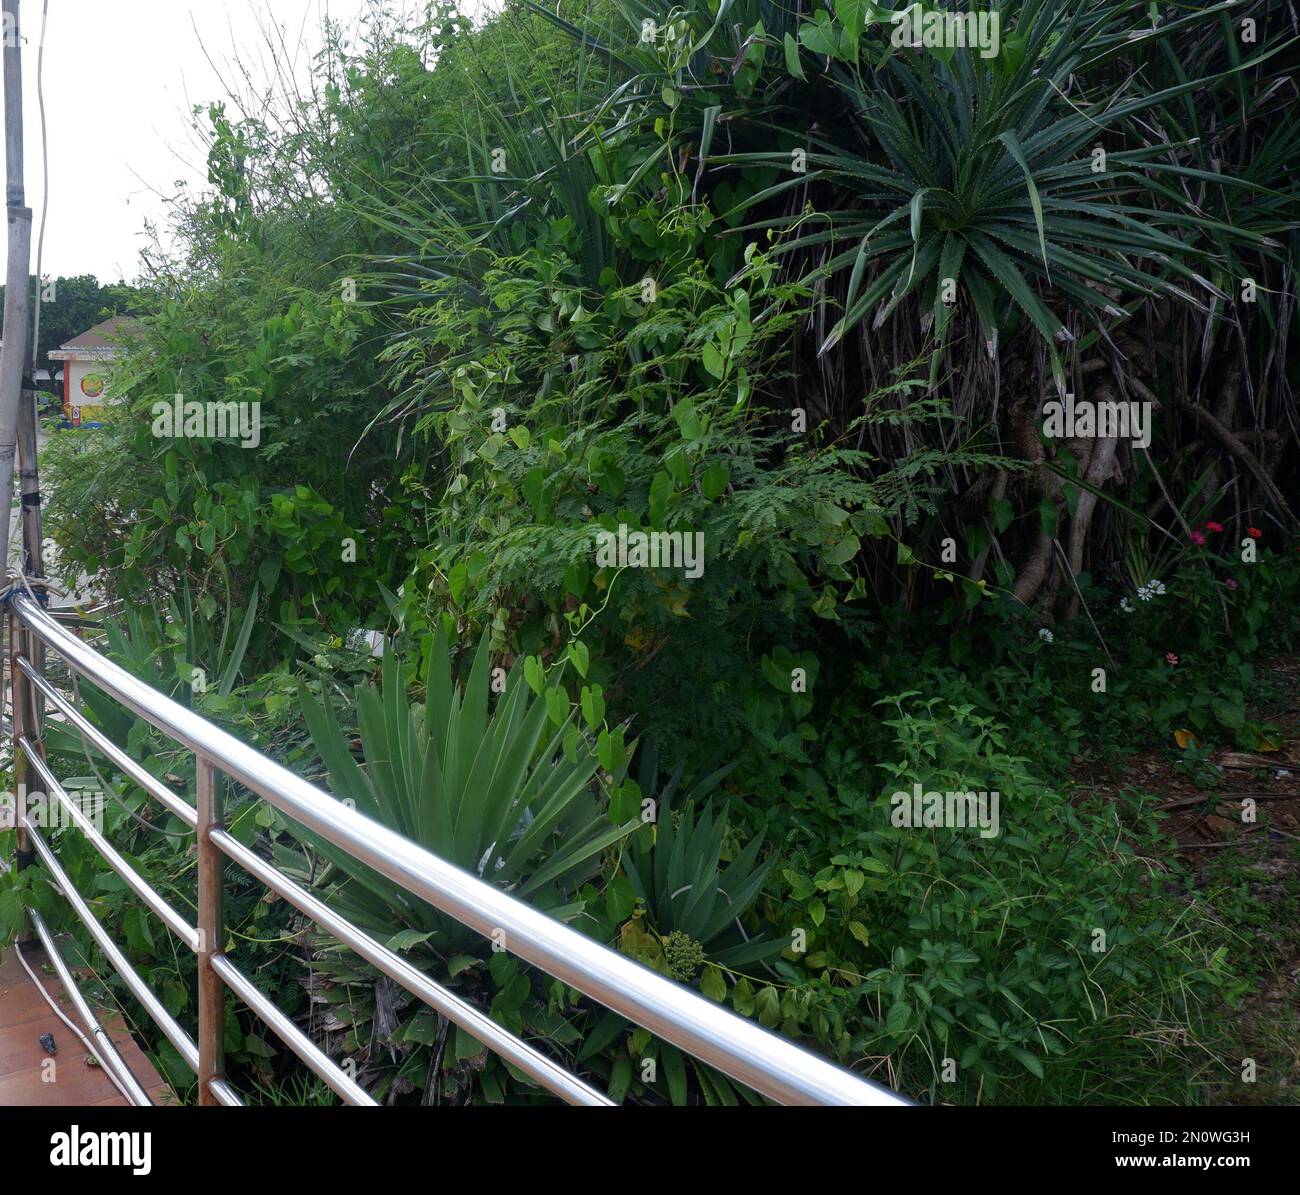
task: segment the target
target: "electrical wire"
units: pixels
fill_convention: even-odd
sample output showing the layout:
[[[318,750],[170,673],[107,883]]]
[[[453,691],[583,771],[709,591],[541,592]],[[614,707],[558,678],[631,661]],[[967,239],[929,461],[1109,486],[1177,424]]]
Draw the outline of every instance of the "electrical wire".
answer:
[[[46,115],[43,88],[43,60],[48,12],[48,0],[44,0],[43,5],[40,39],[38,44],[36,86],[40,121],[43,177],[42,196],[42,207],[37,245],[36,266],[36,291],[34,307],[30,368],[34,386],[39,346],[43,247],[48,209],[49,189],[48,149]]]
[[[135,1101],[111,1069],[106,1064],[87,1036],[67,1015],[59,1006],[24,958],[21,947],[15,946],[14,950],[18,960],[45,1001],[56,1015],[81,1042],[84,1047],[95,1059],[100,1069],[109,1079],[130,1105],[134,1105]]]

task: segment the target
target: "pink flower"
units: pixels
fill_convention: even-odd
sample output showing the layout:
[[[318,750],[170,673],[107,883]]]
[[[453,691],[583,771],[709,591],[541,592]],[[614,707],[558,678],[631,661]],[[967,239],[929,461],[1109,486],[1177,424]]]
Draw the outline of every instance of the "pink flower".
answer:
[[[1250,537],[1256,539],[1262,538],[1262,530],[1255,527],[1248,527],[1247,532]]]
[[[1207,543],[1205,535],[1198,531],[1192,531],[1190,534],[1191,541],[1198,546],[1203,546]]]
[[[1227,588],[1234,590],[1238,588],[1238,582],[1233,578],[1228,578],[1225,583]]]
[[[1210,521],[1206,523],[1206,530],[1213,533],[1222,532],[1224,529],[1223,525],[1217,522]]]
[[[1165,658],[1167,663],[1172,666],[1176,666],[1179,662],[1179,657],[1175,654],[1171,652],[1167,653]]]

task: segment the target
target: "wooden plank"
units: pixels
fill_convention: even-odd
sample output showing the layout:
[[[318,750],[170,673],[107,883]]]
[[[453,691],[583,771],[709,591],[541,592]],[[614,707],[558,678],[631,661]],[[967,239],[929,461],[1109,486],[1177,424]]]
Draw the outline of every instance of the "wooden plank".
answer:
[[[0,1106],[122,1106],[128,1103],[101,1068],[93,1064],[84,1046],[48,1007],[11,949],[0,966]],[[164,1102],[163,1092],[170,1093],[117,1014],[98,1009],[100,1019],[127,1064],[155,1102]],[[78,1020],[55,978],[44,973],[44,954],[38,951],[24,957],[74,1022]],[[45,1033],[53,1034],[58,1053],[51,1057],[38,1040]]]

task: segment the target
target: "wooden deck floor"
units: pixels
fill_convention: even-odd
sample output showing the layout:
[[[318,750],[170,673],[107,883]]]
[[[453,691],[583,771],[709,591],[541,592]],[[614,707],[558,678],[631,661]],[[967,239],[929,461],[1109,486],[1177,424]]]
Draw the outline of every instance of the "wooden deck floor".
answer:
[[[14,950],[6,950],[0,968],[0,1106],[125,1106],[129,1103],[90,1057],[82,1044],[53,1013],[22,967]],[[161,1080],[118,1016],[95,1010],[128,1065],[155,1104],[175,1102],[168,1086]],[[81,1025],[56,976],[45,973],[45,954],[39,951],[25,955],[29,964],[75,1024]],[[53,1034],[58,1052],[52,1058],[38,1040],[45,1033]],[[53,1082],[45,1064],[54,1061]]]

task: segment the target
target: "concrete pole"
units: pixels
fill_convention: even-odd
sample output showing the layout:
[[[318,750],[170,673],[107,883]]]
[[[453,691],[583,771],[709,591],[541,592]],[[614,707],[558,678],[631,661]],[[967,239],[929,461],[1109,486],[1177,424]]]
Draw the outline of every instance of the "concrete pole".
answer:
[[[8,578],[13,481],[24,369],[28,350],[28,301],[32,212],[26,207],[23,174],[22,92],[19,20],[19,0],[3,0],[0,31],[3,42],[3,78],[5,133],[7,225],[7,261],[2,343],[0,350],[0,565]]]
[[[30,292],[34,315],[28,329],[26,363],[17,430],[17,448],[23,539],[23,569],[28,577],[43,578],[43,539],[37,455],[38,448],[36,375],[41,298],[41,280],[39,276],[42,245],[38,243],[36,256],[37,274]],[[44,1],[37,59],[37,80],[42,136],[44,142],[45,114],[41,83],[48,0]],[[49,188],[48,163],[43,155],[44,173],[42,188],[43,205],[40,237],[43,242]],[[34,661],[39,668],[44,669],[44,646],[38,644]],[[43,604],[49,600],[45,587],[36,587],[36,596]],[[37,704],[39,710],[44,704],[38,693]]]
[[[11,578],[9,566],[10,529],[16,445],[23,395],[23,377],[29,349],[28,300],[32,211],[26,207],[23,177],[23,146],[19,0],[4,0],[0,16],[0,39],[2,43],[5,134],[7,224],[7,260],[0,369],[0,565],[7,583]],[[30,711],[26,685],[14,682],[19,673],[13,661],[30,637],[19,632],[15,618],[10,617],[10,674],[11,714],[15,733],[13,766],[17,803],[16,866],[20,871],[32,862],[31,844],[22,823],[28,777],[25,757],[17,745],[19,732],[30,733],[27,721]],[[24,917],[24,929],[19,935],[20,950],[30,945],[30,920]]]

